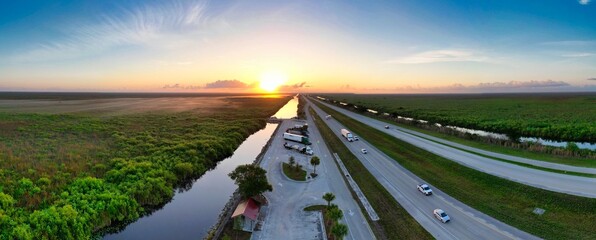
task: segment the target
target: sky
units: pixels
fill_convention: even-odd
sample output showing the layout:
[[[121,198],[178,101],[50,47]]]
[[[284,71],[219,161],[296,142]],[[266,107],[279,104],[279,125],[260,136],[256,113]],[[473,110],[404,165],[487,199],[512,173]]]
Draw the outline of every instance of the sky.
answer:
[[[596,0],[534,0],[432,1],[427,0],[365,1],[345,0],[197,1],[136,1],[118,0],[84,1],[23,0],[0,2],[0,91],[81,91],[200,92],[257,92],[277,86],[276,91],[289,92],[419,93],[596,91]]]

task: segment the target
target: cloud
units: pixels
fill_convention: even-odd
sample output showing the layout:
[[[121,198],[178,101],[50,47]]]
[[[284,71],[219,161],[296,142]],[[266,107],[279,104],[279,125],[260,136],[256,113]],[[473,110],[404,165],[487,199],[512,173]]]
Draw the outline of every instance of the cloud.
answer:
[[[594,78],[589,78],[586,80],[592,80],[596,81],[596,77],[592,77]]]
[[[209,83],[206,84],[204,88],[208,89],[225,88],[250,88],[255,87],[238,80],[217,80],[217,81]]]
[[[568,47],[577,47],[592,46],[596,45],[596,41],[573,40],[572,40],[568,40],[564,41],[557,41],[543,42],[539,44],[544,45],[557,46]]]
[[[188,90],[195,89],[200,89],[203,87],[192,85],[182,85],[177,83],[175,84],[170,84],[172,85],[167,84],[162,87],[164,89],[190,89]]]
[[[415,54],[401,58],[385,61],[385,63],[396,64],[422,64],[426,63],[447,62],[484,62],[488,61],[488,57],[484,56],[476,51],[459,49],[444,49],[442,50],[436,50],[423,52]]]
[[[594,54],[593,53],[585,52],[576,52],[572,53],[567,53],[560,55],[563,57],[572,58],[587,57],[594,56]]]
[[[578,0],[578,2],[582,5],[586,5],[590,3],[590,0]]]
[[[285,92],[286,91],[296,91],[302,89],[311,87],[305,82],[301,82],[299,83],[288,85],[283,85],[279,87],[279,91]]]
[[[165,4],[143,5],[113,11],[108,15],[101,15],[88,22],[73,21],[67,25],[58,27],[54,29],[59,37],[51,41],[41,42],[34,46],[11,57],[10,60],[17,62],[31,62],[75,58],[87,55],[100,53],[120,46],[136,46],[143,45],[157,47],[167,47],[173,44],[182,44],[193,39],[212,24],[221,20],[213,16],[206,16],[206,3],[201,1],[166,1]]]
[[[547,91],[553,89],[554,90],[572,86],[568,83],[563,81],[545,80],[541,81],[533,80],[531,81],[521,81],[499,82],[492,82],[480,83],[473,85],[464,85],[460,83],[456,83],[451,85],[435,87],[411,87],[409,86],[401,88],[396,88],[399,90],[405,90],[413,92],[455,92],[453,93],[462,92],[469,92],[473,93],[484,92],[522,92]]]
[[[568,83],[563,81],[547,80],[538,81],[533,80],[531,81],[520,81],[498,82],[489,82],[467,85],[456,83],[449,85],[431,87],[427,87],[418,85],[414,86],[409,85],[392,88],[353,88],[347,89],[339,88],[342,90],[349,90],[355,92],[396,93],[495,93],[518,92],[547,92],[570,91],[596,91],[596,85],[573,86]]]

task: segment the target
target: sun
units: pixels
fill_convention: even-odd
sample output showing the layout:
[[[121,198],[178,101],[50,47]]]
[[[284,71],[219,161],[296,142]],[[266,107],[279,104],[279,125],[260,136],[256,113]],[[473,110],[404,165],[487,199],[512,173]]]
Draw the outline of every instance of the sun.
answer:
[[[286,82],[288,78],[287,77],[283,72],[276,71],[272,71],[270,72],[266,72],[261,75],[260,82],[260,88],[265,91],[270,93],[276,91],[280,86]]]

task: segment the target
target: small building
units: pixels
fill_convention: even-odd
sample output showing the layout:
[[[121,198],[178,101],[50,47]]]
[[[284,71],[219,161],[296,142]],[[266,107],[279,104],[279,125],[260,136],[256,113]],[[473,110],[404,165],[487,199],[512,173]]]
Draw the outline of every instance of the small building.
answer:
[[[233,213],[231,218],[233,219],[233,225],[235,230],[240,230],[248,232],[253,232],[256,226],[257,226],[258,218],[260,211],[260,204],[252,198],[250,198],[239,203],[239,204]]]

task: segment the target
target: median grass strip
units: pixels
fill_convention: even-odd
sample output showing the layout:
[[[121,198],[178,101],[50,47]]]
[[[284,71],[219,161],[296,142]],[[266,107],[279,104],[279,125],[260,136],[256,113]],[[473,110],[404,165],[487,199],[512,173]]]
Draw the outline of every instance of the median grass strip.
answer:
[[[306,171],[305,171],[301,168],[294,165],[295,166],[291,166],[291,165],[287,163],[283,163],[283,173],[289,178],[296,181],[305,181],[306,177]]]
[[[363,114],[363,115],[407,129],[415,131],[439,138],[457,143],[471,147],[493,152],[498,153],[520,157],[536,160],[555,163],[581,167],[587,167],[596,168],[596,159],[577,157],[569,157],[561,156],[545,153],[529,151],[525,149],[520,149],[493,144],[492,144],[466,139],[460,137],[426,129],[412,125],[396,122],[377,115],[367,114]],[[360,114],[362,113],[354,112]]]
[[[377,210],[380,220],[372,222],[368,216],[366,218],[378,239],[431,239],[433,238],[393,197],[347,148],[325,123],[311,110],[311,114],[328,148],[339,155],[352,177],[357,183],[373,207]]]
[[[584,173],[561,170],[543,167],[525,163],[508,160],[483,154],[465,149],[449,145],[424,137],[425,136],[415,135],[421,138],[433,142],[466,152],[487,158],[495,160],[509,163],[529,168],[556,173],[577,176],[585,177],[596,178],[596,174]]]
[[[451,196],[474,208],[503,222],[540,237],[548,239],[596,239],[596,232],[593,227],[596,222],[596,199],[574,196],[535,188],[490,175],[464,166],[426,151],[366,125],[346,116],[319,103],[315,102],[321,108],[352,131],[365,139],[406,168]],[[536,215],[531,212],[537,207],[547,210],[543,215]]]

